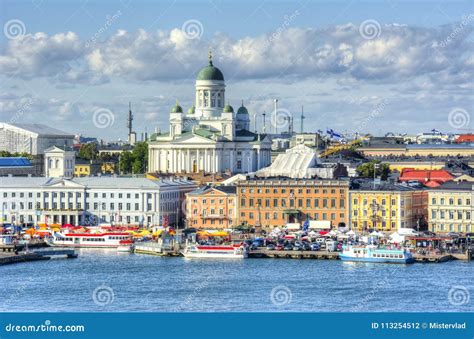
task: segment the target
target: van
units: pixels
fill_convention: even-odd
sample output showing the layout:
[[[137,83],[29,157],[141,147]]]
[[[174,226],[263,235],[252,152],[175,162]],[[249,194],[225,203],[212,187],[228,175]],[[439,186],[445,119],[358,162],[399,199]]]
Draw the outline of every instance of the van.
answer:
[[[337,242],[333,240],[326,240],[325,244],[326,246],[326,250],[330,252],[333,252],[337,250]]]

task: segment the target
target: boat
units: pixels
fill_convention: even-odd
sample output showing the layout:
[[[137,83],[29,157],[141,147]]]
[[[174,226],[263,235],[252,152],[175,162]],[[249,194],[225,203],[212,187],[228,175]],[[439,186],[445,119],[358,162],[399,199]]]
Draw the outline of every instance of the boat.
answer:
[[[390,248],[378,247],[374,245],[361,246],[353,245],[344,245],[342,251],[339,255],[340,259],[344,261],[369,262],[382,263],[390,263],[409,264],[414,262],[414,259],[411,253],[405,249],[401,248]]]
[[[241,259],[245,258],[249,255],[243,245],[204,245],[190,244],[192,245],[187,245],[183,251],[181,251],[182,255],[186,258],[220,258],[237,259]]]
[[[124,232],[119,233],[113,232],[115,233],[99,233],[95,234],[87,233],[53,233],[52,237],[45,238],[46,244],[53,247],[64,247],[87,248],[118,248],[122,244],[119,242],[126,240],[131,240],[130,234]]]
[[[129,252],[127,253],[133,252],[133,241],[130,239],[119,240],[119,244],[117,247],[117,252]]]

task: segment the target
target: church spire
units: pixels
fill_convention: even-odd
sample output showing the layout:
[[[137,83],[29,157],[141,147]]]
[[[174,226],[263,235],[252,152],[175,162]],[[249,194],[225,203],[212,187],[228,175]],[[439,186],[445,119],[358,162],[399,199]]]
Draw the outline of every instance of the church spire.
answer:
[[[209,65],[212,66],[213,66],[212,59],[212,51],[210,47],[209,50]]]

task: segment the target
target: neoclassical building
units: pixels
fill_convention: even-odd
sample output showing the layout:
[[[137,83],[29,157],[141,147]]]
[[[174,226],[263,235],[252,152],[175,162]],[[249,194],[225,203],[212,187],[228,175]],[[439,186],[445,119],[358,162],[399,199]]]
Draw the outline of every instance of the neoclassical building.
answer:
[[[225,103],[225,83],[223,74],[212,62],[212,57],[210,53],[208,65],[198,72],[195,87],[195,103],[185,114],[178,102],[171,110],[169,121],[169,133],[156,133],[151,136],[149,142],[149,172],[175,173],[191,173],[200,172],[215,173],[229,171],[234,173],[245,172],[252,172],[267,166],[271,163],[271,138],[265,134],[258,134],[250,131],[250,120],[248,111],[242,103],[235,114],[233,107]]]

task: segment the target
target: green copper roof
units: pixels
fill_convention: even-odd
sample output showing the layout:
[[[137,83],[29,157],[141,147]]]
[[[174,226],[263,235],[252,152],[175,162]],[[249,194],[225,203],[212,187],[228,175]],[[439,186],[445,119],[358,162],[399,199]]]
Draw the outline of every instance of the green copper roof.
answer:
[[[171,113],[183,113],[183,109],[182,108],[179,104],[178,101],[175,106],[172,108]]]
[[[200,70],[197,76],[197,80],[217,80],[224,81],[224,77],[222,72],[216,67],[213,66],[212,59],[209,60],[209,65],[205,67]]]
[[[194,114],[195,112],[195,106],[194,105],[190,107],[188,111],[188,114]]]
[[[242,104],[241,108],[240,106],[237,112],[237,114],[247,114],[247,115],[249,114],[247,109]]]
[[[229,113],[234,112],[233,107],[228,104],[226,105],[225,106],[223,112],[225,113]]]

